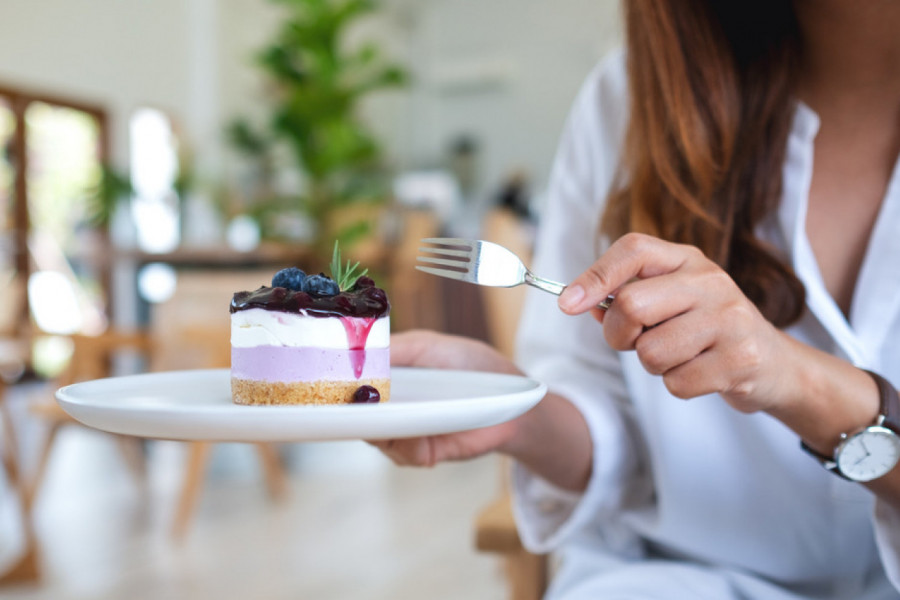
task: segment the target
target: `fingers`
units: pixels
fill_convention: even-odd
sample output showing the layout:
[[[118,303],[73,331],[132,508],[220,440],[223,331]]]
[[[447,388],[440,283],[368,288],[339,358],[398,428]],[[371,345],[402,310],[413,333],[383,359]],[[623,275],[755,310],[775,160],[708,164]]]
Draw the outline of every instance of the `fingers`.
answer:
[[[502,355],[497,350],[483,342],[459,336],[445,334],[424,330],[415,330],[391,335],[391,364],[397,366],[420,367],[488,371],[515,374],[521,373],[515,364]]]
[[[669,320],[641,334],[635,342],[635,348],[642,365],[650,374],[661,375],[666,388],[673,396],[684,399],[715,393],[721,394],[730,405],[742,412],[753,412],[763,409],[770,396],[760,389],[760,373],[767,355],[773,354],[759,336],[749,335],[740,315],[743,309],[729,310],[725,309],[725,318],[717,320],[712,313],[700,311],[692,311]]]
[[[398,466],[413,466],[432,467],[437,463],[437,459],[431,438],[425,437],[418,438],[379,440],[368,441],[368,443],[377,448]]]
[[[703,354],[713,346],[717,338],[717,329],[709,324],[705,316],[695,312],[690,312],[678,316],[642,333],[635,341],[634,348],[642,365],[648,373],[655,375],[663,375]]]
[[[667,388],[675,397],[690,398],[719,392],[728,403],[744,412],[752,412],[766,406],[773,371],[771,361],[778,336],[773,336],[773,329],[725,271],[706,258],[696,249],[664,242],[645,236],[626,236],[614,245],[571,285],[581,286],[582,298],[577,289],[570,298],[561,297],[560,304],[573,313],[589,310],[603,323],[603,334],[610,347],[619,351],[636,351],[643,367],[652,375],[661,375]],[[615,299],[605,312],[593,307],[615,289]]]
[[[674,396],[685,399],[718,392],[734,408],[741,412],[748,413],[766,409],[772,401],[772,389],[764,386],[764,380],[761,376],[764,364],[771,351],[757,338],[740,336],[729,331],[714,343],[711,347],[694,358],[666,372],[663,377],[666,387]]]
[[[699,355],[693,359],[675,367],[663,375],[662,379],[669,393],[678,398],[686,400],[708,394],[720,392],[725,385],[725,374],[713,369],[719,362],[720,358],[715,350],[711,349]]]
[[[603,332],[607,341],[612,348],[623,351],[635,349],[636,340],[647,330],[697,307],[696,281],[682,272],[660,276],[649,280],[639,280],[629,284],[620,289],[616,299],[610,308],[602,313]]]
[[[391,335],[391,351],[390,356],[392,365],[399,366],[415,366],[421,363],[422,357],[427,354],[430,345],[434,344],[437,336],[432,332],[421,330],[413,330]]]
[[[568,314],[580,314],[588,311],[595,307],[609,295],[634,278],[644,279],[670,273],[680,268],[690,261],[704,259],[702,253],[695,248],[663,241],[651,236],[630,233],[624,236],[611,245],[609,249],[586,271],[577,277],[564,291],[559,298],[559,307]]]

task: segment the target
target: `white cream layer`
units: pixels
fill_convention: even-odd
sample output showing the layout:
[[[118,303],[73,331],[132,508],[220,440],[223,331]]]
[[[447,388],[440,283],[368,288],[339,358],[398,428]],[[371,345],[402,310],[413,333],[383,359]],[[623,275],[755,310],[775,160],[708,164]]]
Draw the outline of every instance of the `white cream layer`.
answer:
[[[320,318],[302,314],[287,313],[262,309],[248,309],[231,314],[231,346],[236,347],[252,347],[266,345],[294,347],[314,347],[336,349],[349,349],[348,335],[340,318],[334,317]],[[389,348],[390,332],[389,316],[376,319],[365,342],[365,348]]]

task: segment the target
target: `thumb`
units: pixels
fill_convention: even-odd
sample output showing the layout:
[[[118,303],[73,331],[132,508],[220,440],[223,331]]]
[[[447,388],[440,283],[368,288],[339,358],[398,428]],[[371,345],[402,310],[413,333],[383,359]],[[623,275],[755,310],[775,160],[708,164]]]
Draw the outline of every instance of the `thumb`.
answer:
[[[391,365],[396,366],[417,366],[422,362],[423,358],[435,344],[439,342],[437,334],[426,330],[411,330],[391,335]]]
[[[558,300],[559,307],[568,314],[580,314],[598,306],[617,290],[633,278],[649,278],[671,272],[681,267],[689,257],[687,247],[663,241],[649,235],[629,233],[619,239],[585,271],[580,275],[563,291]]]
[[[612,294],[621,284],[616,282],[615,273],[610,272],[608,265],[609,261],[604,261],[602,257],[569,284],[558,298],[558,304],[561,309],[568,314],[580,314],[597,307],[602,301],[608,302]]]

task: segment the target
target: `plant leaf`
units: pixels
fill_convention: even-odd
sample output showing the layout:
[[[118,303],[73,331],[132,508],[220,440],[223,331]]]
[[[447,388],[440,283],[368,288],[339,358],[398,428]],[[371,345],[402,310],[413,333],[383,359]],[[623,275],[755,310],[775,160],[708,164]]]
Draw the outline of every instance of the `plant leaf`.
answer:
[[[353,287],[358,279],[364,276],[368,273],[368,269],[364,269],[361,273],[356,273],[359,266],[359,261],[351,265],[349,260],[344,264],[341,260],[341,256],[339,246],[339,241],[335,240],[330,268],[332,275],[332,279],[337,283],[340,290],[345,291]]]

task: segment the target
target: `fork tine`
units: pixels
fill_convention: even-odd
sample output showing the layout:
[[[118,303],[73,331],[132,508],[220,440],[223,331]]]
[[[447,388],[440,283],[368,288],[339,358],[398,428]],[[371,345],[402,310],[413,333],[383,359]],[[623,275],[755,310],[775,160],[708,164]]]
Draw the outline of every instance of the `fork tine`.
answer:
[[[469,269],[468,262],[456,260],[450,260],[424,256],[416,256],[417,261],[454,268],[463,272],[468,271]]]
[[[462,272],[416,265],[414,269],[430,274],[462,281],[471,282],[467,272]]]
[[[472,253],[469,251],[455,250],[447,248],[429,247],[420,247],[418,251],[428,253],[446,256],[452,256],[470,259]]]

